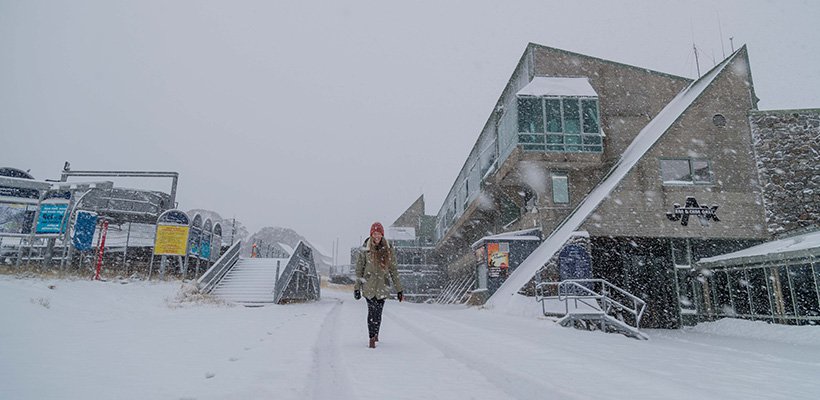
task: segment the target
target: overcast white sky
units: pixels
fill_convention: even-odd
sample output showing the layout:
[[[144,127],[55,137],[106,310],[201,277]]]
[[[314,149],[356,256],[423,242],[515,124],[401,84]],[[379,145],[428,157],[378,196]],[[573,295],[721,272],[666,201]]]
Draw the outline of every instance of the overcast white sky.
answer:
[[[425,195],[428,213],[436,214],[528,41],[692,78],[697,76],[692,47],[693,40],[699,47],[702,72],[730,53],[730,36],[736,48],[747,43],[760,109],[820,108],[820,2],[808,1],[433,1],[281,1],[0,1],[0,165],[28,169],[38,179],[57,178],[66,159],[74,169],[167,170],[180,172],[179,208],[206,208],[243,221],[253,232],[264,226],[291,227],[326,249],[339,237],[343,248],[357,245],[375,219],[389,224],[421,194]]]

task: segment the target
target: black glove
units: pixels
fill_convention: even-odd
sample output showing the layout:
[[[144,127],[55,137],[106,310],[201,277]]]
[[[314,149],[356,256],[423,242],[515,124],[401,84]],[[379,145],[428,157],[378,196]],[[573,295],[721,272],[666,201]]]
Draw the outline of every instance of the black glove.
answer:
[[[403,301],[403,292],[398,292],[397,295],[398,301],[401,302]]]
[[[361,299],[361,291],[359,290],[354,290],[354,298],[357,300]]]

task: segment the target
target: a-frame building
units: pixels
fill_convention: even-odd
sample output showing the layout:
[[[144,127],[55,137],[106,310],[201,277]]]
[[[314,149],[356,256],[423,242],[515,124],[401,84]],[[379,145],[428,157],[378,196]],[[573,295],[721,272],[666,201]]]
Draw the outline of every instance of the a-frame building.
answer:
[[[740,49],[696,81],[530,43],[437,217],[437,255],[449,269],[470,273],[475,260],[464,244],[484,235],[539,226],[548,239],[514,273],[489,302],[502,307],[508,297],[526,285],[538,273],[550,275],[549,266],[573,231],[586,230],[594,275],[609,280],[643,297],[650,304],[644,323],[653,327],[677,327],[694,309],[698,301],[707,299],[709,290],[692,267],[694,260],[738,249],[768,238],[747,113],[757,108],[746,47]],[[693,217],[686,226],[667,217],[677,203],[684,205],[688,198],[718,208],[719,221]]]

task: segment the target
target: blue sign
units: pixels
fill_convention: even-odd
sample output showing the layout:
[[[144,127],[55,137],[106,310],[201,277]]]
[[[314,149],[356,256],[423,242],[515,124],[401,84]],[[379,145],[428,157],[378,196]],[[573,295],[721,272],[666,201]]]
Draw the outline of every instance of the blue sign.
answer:
[[[195,256],[199,256],[200,252],[200,242],[202,234],[201,228],[193,227],[190,229],[189,242],[190,243],[189,248],[190,254]]]
[[[82,251],[91,249],[98,217],[95,213],[83,212],[82,211],[77,213],[76,219],[74,226],[73,244],[76,249]]]
[[[203,233],[200,245],[200,252],[201,258],[206,260],[210,259],[211,249],[211,234],[210,232]]]
[[[559,255],[559,274],[561,280],[574,279],[592,279],[591,261],[590,257],[586,249],[582,246],[575,244],[570,244],[563,248]]]
[[[65,228],[63,221],[65,217],[68,206],[68,203],[47,203],[41,205],[35,233],[44,234],[56,234],[63,233]]]

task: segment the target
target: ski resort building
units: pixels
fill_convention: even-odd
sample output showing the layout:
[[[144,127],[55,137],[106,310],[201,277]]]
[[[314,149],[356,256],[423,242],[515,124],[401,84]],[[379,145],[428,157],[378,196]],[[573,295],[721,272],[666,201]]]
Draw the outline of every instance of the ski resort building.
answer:
[[[747,50],[745,45],[696,80],[544,46],[529,44],[486,122],[436,217],[434,258],[445,267],[450,280],[475,273],[478,260],[470,244],[490,235],[539,227],[546,240],[516,271],[495,296],[504,296],[521,290],[531,295],[534,275],[546,280],[560,277],[561,249],[572,236],[574,245],[586,250],[593,277],[605,279],[647,301],[642,327],[673,328],[698,320],[697,295],[707,290],[698,279],[695,261],[754,246],[772,237],[767,225],[763,188],[758,171],[750,118],[758,110]]]

